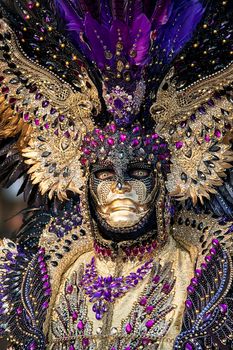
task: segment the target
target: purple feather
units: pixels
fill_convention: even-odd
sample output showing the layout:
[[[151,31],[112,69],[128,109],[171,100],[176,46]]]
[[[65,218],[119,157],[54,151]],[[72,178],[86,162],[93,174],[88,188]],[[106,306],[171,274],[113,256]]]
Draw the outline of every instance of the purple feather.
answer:
[[[160,47],[160,52],[157,53],[159,57],[164,49],[166,53],[166,58],[167,62],[170,62],[191,38],[193,33],[201,19],[204,13],[205,9],[198,0],[185,0],[177,2],[176,6],[174,6],[169,19],[166,25],[160,27],[158,38],[157,42]]]
[[[78,15],[74,8],[68,1],[64,0],[54,0],[54,4],[55,8],[64,22],[66,23],[66,27],[68,31],[74,31],[74,30],[78,32],[83,31],[83,22],[81,18]]]
[[[99,0],[101,1],[100,8],[100,23],[107,28],[109,28],[111,27],[112,19],[112,15],[110,6],[109,1],[110,0]]]
[[[150,45],[150,38],[151,24],[148,18],[143,14],[142,14],[136,18],[132,25],[132,27],[130,31],[130,41],[131,45],[135,44],[135,48],[134,48],[137,53],[136,57],[134,59],[134,63],[138,65],[144,65],[147,60],[149,59],[149,54],[148,56]],[[139,38],[136,37],[139,35]]]
[[[96,62],[100,69],[103,69],[107,63],[109,64],[105,56],[105,51],[104,46],[106,46],[107,50],[111,52],[112,52],[112,48],[110,40],[109,32],[106,28],[102,26],[94,19],[92,17],[90,14],[87,14],[85,20],[85,33],[88,40],[88,42],[92,50],[93,55]]]
[[[151,20],[151,23],[153,23],[152,28],[157,30],[160,26],[166,24],[168,21],[172,12],[173,7],[174,3],[173,4],[171,0],[159,0],[157,3],[153,13],[150,20]]]
[[[125,22],[129,25],[131,25],[134,20],[140,15],[143,13],[143,1],[141,0],[129,0],[128,2],[126,18],[125,17]]]
[[[113,21],[110,31],[109,35],[110,35],[113,52],[115,51],[117,42],[119,41],[119,38],[118,33],[120,33],[120,37],[122,38],[123,48],[124,52],[128,52],[129,48],[129,29],[127,25],[123,22],[117,19]]]
[[[127,7],[128,1],[126,0],[111,0],[112,12],[113,19],[120,19],[118,20],[124,21],[126,12],[127,12]]]

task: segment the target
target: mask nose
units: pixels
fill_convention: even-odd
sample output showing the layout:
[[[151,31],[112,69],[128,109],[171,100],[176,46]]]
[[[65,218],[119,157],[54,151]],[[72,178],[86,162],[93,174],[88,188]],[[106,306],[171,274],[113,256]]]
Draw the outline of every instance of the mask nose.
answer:
[[[131,185],[127,182],[123,182],[117,181],[117,182],[113,184],[111,189],[113,193],[126,193],[131,191],[132,189]]]

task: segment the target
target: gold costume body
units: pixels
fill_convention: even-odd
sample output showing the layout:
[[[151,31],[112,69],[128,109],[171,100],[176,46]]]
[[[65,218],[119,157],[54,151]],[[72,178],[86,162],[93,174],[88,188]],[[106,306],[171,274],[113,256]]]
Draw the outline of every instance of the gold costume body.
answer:
[[[172,303],[175,308],[166,315],[166,321],[169,325],[165,335],[162,339],[157,339],[156,344],[151,345],[151,349],[169,350],[173,348],[174,340],[181,330],[185,301],[187,294],[187,287],[193,275],[195,261],[193,257],[195,254],[195,248],[192,248],[192,254],[187,250],[183,248],[171,237],[158,254],[155,253],[154,262],[163,265],[171,260],[173,270],[180,273],[175,273],[175,284],[172,293]],[[111,310],[106,317],[99,321],[95,319],[95,315],[92,309],[92,303],[88,301],[88,297],[85,295],[85,302],[87,309],[87,317],[92,327],[90,338],[90,342],[95,350],[101,350],[108,349],[113,337],[121,338],[120,329],[121,329],[123,320],[127,318],[133,307],[138,304],[146,287],[150,281],[150,272],[144,280],[139,283],[136,287],[121,298],[117,299],[111,306]],[[56,311],[57,307],[61,306],[61,300],[66,294],[65,283],[72,279],[73,274],[80,271],[81,266],[86,265],[91,259],[95,252],[89,251],[79,256],[73,264],[68,268],[64,272],[58,293],[56,297],[51,319],[49,321],[49,344],[48,349],[60,350],[69,348],[66,339],[60,339],[60,342],[56,342],[56,338],[51,327],[52,322],[59,323],[60,321]],[[144,260],[140,262],[136,259],[123,264],[121,257],[114,261],[108,261],[100,259],[96,255],[96,263],[98,274],[104,276],[115,275],[120,273],[125,276],[136,269],[141,266]],[[77,322],[71,322],[75,329],[77,326]],[[102,336],[100,338],[100,328]]]

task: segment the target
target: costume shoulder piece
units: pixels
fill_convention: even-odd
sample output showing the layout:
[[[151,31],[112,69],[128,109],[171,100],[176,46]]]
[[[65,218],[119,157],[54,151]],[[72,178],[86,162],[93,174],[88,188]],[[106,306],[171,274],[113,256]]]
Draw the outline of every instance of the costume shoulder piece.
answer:
[[[170,209],[174,224],[173,236],[182,247],[194,246],[198,253],[195,275],[189,287],[182,333],[177,337],[174,347],[178,349],[210,349],[216,344],[227,348],[231,341],[233,308],[231,296],[232,275],[233,161],[232,139],[233,111],[232,15],[233,7],[230,1],[183,0],[133,1],[101,0],[92,2],[75,0],[50,1],[2,0],[0,6],[2,13],[0,25],[0,185],[7,188],[23,176],[23,184],[20,190],[31,209],[24,212],[24,223],[15,242],[3,239],[0,249],[0,293],[1,335],[7,334],[15,349],[46,349],[49,319],[62,275],[79,255],[92,249],[90,214],[87,204],[88,196],[87,186],[89,170],[99,160],[113,158],[126,164],[129,157],[145,161],[155,169],[159,169],[166,182],[166,195],[173,201]]]

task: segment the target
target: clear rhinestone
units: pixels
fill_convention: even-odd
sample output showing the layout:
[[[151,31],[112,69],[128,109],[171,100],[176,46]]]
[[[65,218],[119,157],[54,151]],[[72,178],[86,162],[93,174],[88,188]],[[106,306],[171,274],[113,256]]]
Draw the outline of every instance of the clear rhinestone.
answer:
[[[110,334],[113,335],[117,334],[118,333],[117,328],[113,327],[111,330]]]
[[[98,327],[96,331],[97,334],[101,334],[102,332],[102,328],[100,327]]]

